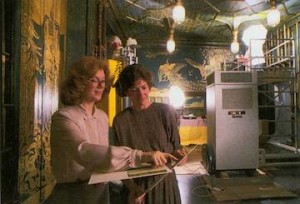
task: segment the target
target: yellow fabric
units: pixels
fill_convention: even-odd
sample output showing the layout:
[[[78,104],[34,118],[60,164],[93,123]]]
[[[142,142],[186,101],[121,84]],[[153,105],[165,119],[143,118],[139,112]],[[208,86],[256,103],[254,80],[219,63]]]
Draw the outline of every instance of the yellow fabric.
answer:
[[[181,141],[181,145],[198,144],[202,144],[207,143],[207,126],[180,126],[179,129],[180,137]]]

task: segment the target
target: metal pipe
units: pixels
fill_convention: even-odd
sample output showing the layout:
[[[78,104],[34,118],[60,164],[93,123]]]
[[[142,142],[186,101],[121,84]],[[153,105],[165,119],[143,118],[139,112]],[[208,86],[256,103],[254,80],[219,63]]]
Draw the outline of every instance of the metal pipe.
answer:
[[[290,153],[283,153],[285,154],[279,153],[274,153],[272,154],[265,154],[264,157],[266,159],[293,159],[300,158],[300,154]],[[260,158],[262,158],[261,156]]]
[[[300,149],[295,147],[280,143],[281,142],[272,141],[267,142],[270,144],[272,144],[276,146],[281,147],[290,151],[292,151],[296,153],[299,153],[300,151]]]
[[[260,167],[264,167],[277,166],[295,166],[300,165],[300,162],[268,162],[270,163],[266,162],[268,163],[262,163],[264,164],[260,165]]]

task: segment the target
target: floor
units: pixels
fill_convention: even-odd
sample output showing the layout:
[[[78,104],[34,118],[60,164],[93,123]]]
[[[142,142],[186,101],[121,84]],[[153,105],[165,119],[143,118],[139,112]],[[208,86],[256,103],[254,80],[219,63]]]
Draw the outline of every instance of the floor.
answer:
[[[250,190],[252,199],[237,199],[222,201],[216,198],[216,193],[219,189],[212,189],[210,184],[208,186],[208,180],[220,179],[217,181],[222,181],[224,176],[224,180],[228,178],[251,179],[248,181],[253,181],[252,177],[241,172],[222,172],[221,176],[219,175],[208,175],[201,162],[202,146],[198,145],[195,149],[195,145],[190,145],[185,147],[188,152],[192,149],[194,150],[189,153],[189,161],[184,165],[175,167],[175,169],[181,196],[182,204],[220,204],[232,204],[236,203],[257,204],[300,204],[300,165],[288,166],[276,166],[258,169],[256,174],[253,176],[262,176],[271,180],[273,185],[280,187],[278,191],[268,191],[272,196],[267,193],[261,192],[257,196]],[[111,204],[122,204],[119,200],[119,192],[113,192],[116,188],[111,189],[112,194],[111,199]],[[234,184],[233,188],[238,189],[243,187],[238,183]],[[249,189],[245,189],[243,193],[247,193]],[[289,195],[289,193],[293,195],[292,197],[285,195]]]
[[[282,187],[283,191],[291,194],[296,196],[289,197],[291,196],[284,196],[290,194],[281,194],[281,191],[276,193],[273,192],[274,197],[270,196],[260,196],[264,198],[246,199],[236,199],[229,201],[217,201],[212,189],[208,188],[207,178],[212,179],[218,179],[223,178],[215,175],[205,175],[198,171],[188,171],[185,173],[181,173],[177,174],[177,177],[181,195],[182,200],[182,204],[215,203],[250,203],[256,204],[260,203],[265,204],[282,203],[287,204],[300,204],[300,165],[293,166],[282,166],[263,168],[258,170],[259,174],[263,174],[264,178],[268,178],[277,186]],[[190,153],[189,157],[191,162],[195,164],[195,162],[201,162],[201,145],[194,152]],[[241,173],[233,173],[235,177],[242,177],[242,179],[253,179],[248,175]],[[225,175],[229,175],[231,177],[231,172],[221,172]],[[237,183],[237,188],[239,187]],[[191,147],[186,148],[190,149]],[[223,179],[227,179],[227,177]]]

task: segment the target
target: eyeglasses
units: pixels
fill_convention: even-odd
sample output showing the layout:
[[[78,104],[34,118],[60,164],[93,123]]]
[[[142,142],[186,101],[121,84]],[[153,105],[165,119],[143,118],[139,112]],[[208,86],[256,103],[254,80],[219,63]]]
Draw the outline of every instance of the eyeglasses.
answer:
[[[93,84],[91,85],[98,86],[99,86],[100,83],[102,87],[104,87],[106,83],[106,81],[105,80],[101,80],[97,78],[93,78],[88,80]]]

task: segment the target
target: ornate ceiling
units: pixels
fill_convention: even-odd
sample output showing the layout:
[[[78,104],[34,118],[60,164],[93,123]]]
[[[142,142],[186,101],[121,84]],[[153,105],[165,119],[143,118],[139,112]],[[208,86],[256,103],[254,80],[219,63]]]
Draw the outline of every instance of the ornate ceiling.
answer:
[[[241,34],[243,29],[251,24],[261,23],[266,25],[266,19],[267,13],[271,6],[269,0],[181,0],[182,4],[186,10],[186,16],[185,21],[181,24],[174,24],[171,15],[172,9],[178,0],[107,0],[107,20],[109,27],[113,33],[125,41],[128,37],[135,38],[139,45],[145,46],[150,45],[158,45],[165,46],[166,42],[169,37],[172,24],[174,27],[174,39],[178,45],[228,45],[232,42],[233,24],[234,18],[239,19],[240,23],[238,29]],[[300,9],[300,0],[276,0],[278,10],[280,10],[282,22],[289,18],[299,15]]]

